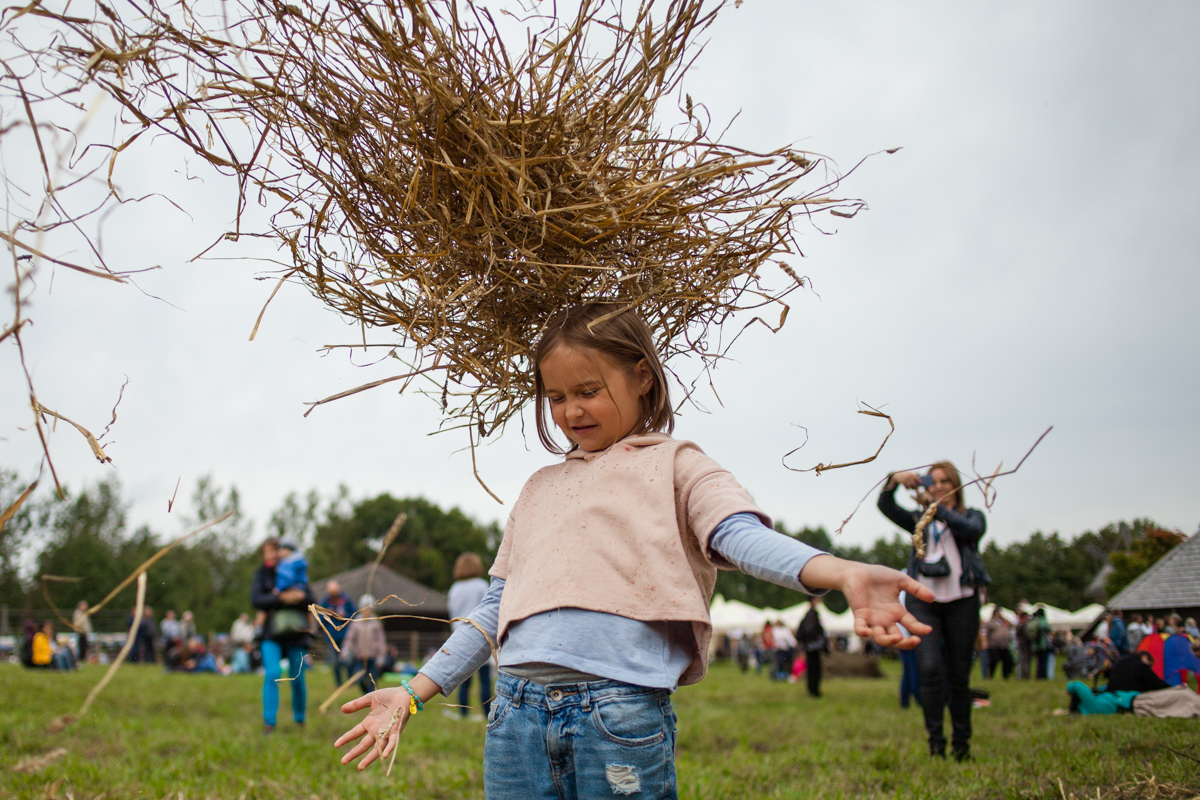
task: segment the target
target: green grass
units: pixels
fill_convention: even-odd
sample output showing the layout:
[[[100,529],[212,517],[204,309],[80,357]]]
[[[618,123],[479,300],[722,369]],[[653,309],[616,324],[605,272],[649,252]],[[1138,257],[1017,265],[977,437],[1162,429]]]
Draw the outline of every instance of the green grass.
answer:
[[[680,690],[674,697],[681,724],[677,765],[684,798],[1061,798],[1059,780],[1068,798],[1156,796],[1146,784],[1121,790],[1117,787],[1154,776],[1157,781],[1200,791],[1200,764],[1170,753],[1163,746],[1200,758],[1200,720],[1145,720],[1128,715],[1101,717],[1053,716],[1052,709],[1065,706],[1064,682],[989,682],[994,705],[974,712],[976,760],[962,765],[927,759],[919,708],[898,709],[896,670],[883,680],[839,679],[826,681],[824,699],[809,700],[800,685],[783,685],[718,664],[701,685]],[[102,671],[95,667],[70,675],[35,672],[0,665],[0,795],[19,797],[162,797],[333,798],[482,798],[483,725],[443,719],[436,706],[409,726],[391,778],[374,768],[363,774],[339,766],[330,742],[349,726],[338,712],[322,717],[314,709],[332,687],[328,672],[310,673],[310,721],[299,730],[284,715],[274,736],[262,735],[259,710],[261,679],[249,676],[167,675],[152,667],[125,666],[85,719],[56,734],[46,732],[46,723],[59,714],[75,711]],[[37,775],[12,772],[20,757],[42,754],[60,746],[69,754]]]

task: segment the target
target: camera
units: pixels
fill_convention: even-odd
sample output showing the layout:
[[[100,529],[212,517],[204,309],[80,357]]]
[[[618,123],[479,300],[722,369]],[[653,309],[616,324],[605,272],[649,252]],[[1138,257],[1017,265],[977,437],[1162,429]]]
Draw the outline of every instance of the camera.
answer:
[[[921,475],[919,480],[922,487],[928,489],[932,487],[934,480],[932,474]]]

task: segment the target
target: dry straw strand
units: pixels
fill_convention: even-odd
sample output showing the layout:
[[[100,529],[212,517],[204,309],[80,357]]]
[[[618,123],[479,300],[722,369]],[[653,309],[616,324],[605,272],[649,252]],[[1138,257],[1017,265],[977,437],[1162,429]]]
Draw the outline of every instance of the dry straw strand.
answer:
[[[76,718],[82,718],[86,713],[99,695],[108,684],[130,651],[136,639],[137,630],[142,620],[147,582],[146,571],[141,571],[137,576],[136,602],[130,629],[127,635],[125,643],[99,683],[90,690]]]
[[[69,753],[66,748],[59,747],[37,756],[23,756],[12,769],[15,773],[34,774],[41,771]]]

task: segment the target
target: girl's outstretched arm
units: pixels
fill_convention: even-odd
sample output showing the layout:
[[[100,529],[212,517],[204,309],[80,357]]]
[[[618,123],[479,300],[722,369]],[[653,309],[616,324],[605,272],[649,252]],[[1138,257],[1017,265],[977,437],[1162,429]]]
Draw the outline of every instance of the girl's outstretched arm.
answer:
[[[360,772],[377,759],[389,756],[397,746],[399,737],[409,718],[409,693],[402,687],[377,690],[342,705],[342,712],[348,714],[369,708],[368,716],[338,739],[333,746],[340,747],[361,738],[359,742],[341,758],[341,764],[346,764],[366,753],[358,765]],[[441,691],[440,687],[423,674],[418,674],[409,684],[422,702],[428,701]],[[379,738],[386,733],[386,742],[379,743]]]
[[[912,633],[927,634],[933,629],[920,622],[907,611],[898,599],[900,592],[906,592],[926,602],[933,602],[933,591],[903,573],[890,568],[847,560],[827,555],[811,558],[801,571],[800,578],[804,585],[815,588],[834,589],[843,592],[854,614],[856,635],[872,639],[881,646],[896,646],[902,649],[911,649],[920,642],[919,636],[904,636],[896,624],[901,624]]]

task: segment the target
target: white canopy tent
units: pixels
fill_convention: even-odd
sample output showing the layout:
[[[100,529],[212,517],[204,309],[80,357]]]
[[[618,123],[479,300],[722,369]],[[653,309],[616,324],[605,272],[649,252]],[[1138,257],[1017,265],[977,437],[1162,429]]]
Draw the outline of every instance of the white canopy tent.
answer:
[[[715,637],[740,630],[747,635],[752,635],[760,631],[767,622],[781,621],[790,629],[794,630],[809,610],[811,603],[807,601],[782,610],[767,608],[760,609],[737,600],[726,600],[720,595],[715,595],[710,606],[710,615]],[[850,610],[838,615],[821,604],[818,613],[827,635],[845,635],[853,633],[853,614]]]
[[[1104,606],[1100,604],[1092,604],[1072,612],[1042,603],[1032,605],[1028,604],[1019,604],[1018,609],[1033,614],[1039,607],[1045,609],[1046,618],[1053,630],[1081,630],[1088,627],[1104,610]]]
[[[758,608],[737,600],[726,600],[719,594],[714,596],[709,610],[715,637],[737,631],[752,635],[760,631],[767,622],[781,621],[790,629],[794,630],[809,610],[811,603],[807,601],[785,609]],[[1072,612],[1046,604],[1033,605],[1024,603],[1017,608],[1031,614],[1038,608],[1045,608],[1047,620],[1054,630],[1080,630],[1089,626],[1105,610],[1101,604],[1093,604]],[[854,631],[853,613],[849,610],[837,615],[822,604],[819,609],[819,617],[828,635],[852,635]],[[980,621],[990,620],[996,607],[995,603],[988,603],[980,608]],[[1013,626],[1019,621],[1016,611],[1000,607],[1001,616]]]
[[[980,608],[980,616],[981,622],[986,622],[992,619],[994,612],[997,607],[996,603],[988,603]],[[1016,625],[1019,619],[1017,613],[1006,608],[1000,607],[1001,617],[1007,621],[1010,625]]]

